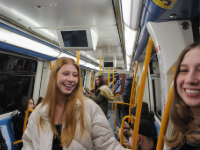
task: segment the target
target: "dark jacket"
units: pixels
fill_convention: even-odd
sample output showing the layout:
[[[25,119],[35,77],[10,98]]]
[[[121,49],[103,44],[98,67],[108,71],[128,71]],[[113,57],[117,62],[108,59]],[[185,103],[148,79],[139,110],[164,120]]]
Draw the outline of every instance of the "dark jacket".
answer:
[[[0,131],[0,150],[8,150],[8,148],[5,140],[1,132],[1,128]]]
[[[191,142],[188,141],[182,145],[177,149],[176,150],[200,150],[200,144],[195,144]],[[169,150],[175,150],[173,147],[172,149]]]
[[[21,140],[22,138],[23,132],[23,128],[25,116],[25,113],[24,112],[21,112],[17,113],[17,114],[13,116],[13,124],[15,136],[16,141],[17,140]]]
[[[108,87],[109,86],[104,85],[102,86],[101,86],[95,94],[91,94],[90,97],[92,99],[97,103],[104,113],[106,115],[107,115],[108,109],[108,101],[112,101],[114,100],[114,96]]]

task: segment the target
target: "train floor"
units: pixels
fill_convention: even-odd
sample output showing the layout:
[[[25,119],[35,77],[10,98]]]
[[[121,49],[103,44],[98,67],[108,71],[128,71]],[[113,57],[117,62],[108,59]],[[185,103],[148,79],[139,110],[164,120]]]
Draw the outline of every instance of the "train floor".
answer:
[[[108,116],[108,120],[110,124],[112,129],[114,130],[112,131],[116,131],[114,129],[115,113],[115,111],[114,107],[112,112],[112,107],[109,107]],[[121,124],[123,117],[123,110],[120,110],[120,117],[119,114],[119,110],[117,110],[116,121]],[[116,126],[116,130],[118,128],[117,124]]]

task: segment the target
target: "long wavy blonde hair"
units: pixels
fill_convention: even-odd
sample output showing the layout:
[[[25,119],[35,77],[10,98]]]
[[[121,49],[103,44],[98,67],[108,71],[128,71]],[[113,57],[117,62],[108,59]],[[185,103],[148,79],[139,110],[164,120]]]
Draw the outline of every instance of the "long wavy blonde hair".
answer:
[[[67,98],[66,96],[65,109],[63,112],[65,120],[64,121],[63,125],[64,125],[61,136],[60,137],[62,146],[68,147],[72,141],[75,135],[76,131],[76,125],[78,121],[80,125],[80,131],[77,133],[80,133],[80,138],[83,136],[84,132],[84,112],[85,112],[83,104],[84,98],[85,98],[82,93],[80,87],[81,78],[79,65],[74,60],[70,58],[63,57],[58,59],[57,59],[52,68],[46,93],[46,95],[43,101],[42,107],[45,105],[49,105],[49,115],[51,128],[56,137],[58,137],[58,133],[55,127],[55,109],[57,89],[57,74],[60,68],[65,64],[73,64],[76,68],[78,71],[78,84],[77,86]],[[39,124],[43,130],[44,121],[45,120],[40,117],[39,122]],[[81,103],[81,107],[80,105],[77,113],[76,106],[76,105],[78,98]],[[77,118],[76,114],[80,114]]]
[[[174,91],[173,98],[170,109],[170,113],[169,116],[174,128],[173,127],[172,137],[169,139],[168,140],[165,136],[165,141],[168,146],[170,147],[177,148],[181,145],[188,141],[195,143],[200,143],[200,127],[200,122],[195,122],[194,120],[194,116],[191,111],[190,107],[185,103],[178,93],[177,89],[177,85],[176,81],[180,71],[180,66],[183,60],[186,53],[191,50],[198,46],[199,48],[200,46],[200,44],[198,43],[193,43],[186,47],[181,54],[177,62],[176,69],[177,67],[174,80]],[[198,134],[194,134],[195,132],[199,132]]]

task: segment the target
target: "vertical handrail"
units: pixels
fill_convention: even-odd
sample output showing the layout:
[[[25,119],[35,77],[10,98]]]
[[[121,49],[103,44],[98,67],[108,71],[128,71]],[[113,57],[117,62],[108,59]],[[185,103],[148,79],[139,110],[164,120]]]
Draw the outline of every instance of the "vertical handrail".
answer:
[[[101,75],[101,68],[102,56],[102,50],[100,50],[100,66],[99,75]]]
[[[26,112],[24,120],[23,131],[24,134],[26,128],[28,116],[29,114],[29,112],[33,112],[33,109],[28,109]],[[15,145],[19,143],[23,142],[22,139],[14,142],[13,141],[13,145]]]
[[[136,81],[134,85],[134,90],[130,92],[133,92],[133,96],[131,100],[130,98],[129,112],[129,116],[131,116],[132,103],[135,96],[135,91],[137,84],[139,76],[138,78],[138,75]],[[129,121],[127,122],[130,122],[130,118]]]
[[[125,116],[122,121],[121,129],[120,134],[120,143],[122,147],[123,145],[123,136],[124,124],[126,119],[130,119],[131,120],[131,124],[135,123],[134,122],[133,118],[130,116]]]
[[[140,85],[139,84],[136,92],[136,97],[134,105],[135,108],[137,106],[138,98],[139,89]]]
[[[130,99],[131,101],[133,97],[133,93],[135,82],[135,80],[137,72],[139,61],[137,61],[135,71],[134,77],[133,78],[131,92]],[[129,115],[130,117],[131,104],[129,107]]]
[[[134,89],[133,99],[135,99],[135,93],[138,82],[139,76],[137,76],[136,83]]]
[[[29,114],[29,112],[33,112],[33,109],[28,109],[26,112],[24,121],[23,132],[24,133],[26,128],[28,116]]]
[[[108,86],[109,88],[110,78],[110,69],[108,69]],[[109,110],[110,109],[108,109],[107,115],[108,118],[108,116]],[[109,108],[109,102],[108,104],[108,107]]]
[[[93,91],[94,88],[93,77],[92,68],[91,71],[91,79],[92,77],[91,82],[91,87]]]
[[[168,123],[169,117],[169,112],[172,100],[174,88],[173,83],[174,85],[173,81],[169,92],[169,93],[165,109],[162,119],[160,130],[158,139],[157,146],[156,150],[160,150],[163,149],[163,143],[164,145],[163,136],[165,135]]]
[[[112,88],[112,92],[114,96],[114,67],[113,70],[113,77]],[[113,111],[113,100],[112,102],[112,113]]]
[[[79,50],[77,50],[77,62],[79,66],[79,62],[80,62],[80,51]],[[82,82],[80,81],[80,89],[82,93]],[[52,68],[52,65],[51,65]],[[81,74],[81,72],[80,73]],[[50,63],[51,64],[51,63]],[[81,79],[80,79],[81,80]]]
[[[143,69],[141,79],[140,85],[140,89],[139,94],[137,107],[135,121],[133,134],[132,143],[132,150],[136,150],[137,146],[139,126],[140,122],[141,111],[143,98],[145,85],[146,79],[148,68],[149,63],[150,59],[153,46],[153,42],[151,37],[149,37],[149,40],[146,53]]]

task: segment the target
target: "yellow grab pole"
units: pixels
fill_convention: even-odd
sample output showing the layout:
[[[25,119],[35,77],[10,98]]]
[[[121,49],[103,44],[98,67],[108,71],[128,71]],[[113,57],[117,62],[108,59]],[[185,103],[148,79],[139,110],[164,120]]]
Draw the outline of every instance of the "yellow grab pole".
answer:
[[[139,77],[140,76],[137,76],[136,83],[134,88],[133,99],[135,99],[135,93],[138,81]]]
[[[109,88],[110,78],[110,69],[108,69],[108,86]],[[109,102],[108,104],[108,108],[109,108]],[[107,111],[107,115],[108,117],[108,113]],[[112,101],[112,103],[113,103],[113,102]],[[110,109],[108,109],[108,110],[109,110]]]
[[[173,83],[174,85],[173,81],[172,83],[168,97],[166,105],[162,119],[160,130],[158,140],[157,146],[156,150],[160,150],[163,149],[163,142],[164,144],[163,140],[163,136],[165,135],[168,123],[169,117],[169,112],[172,100],[174,88]]]
[[[150,59],[153,46],[153,42],[150,36],[149,39],[149,40],[146,53],[143,69],[141,78],[140,87],[139,95],[138,100],[137,108],[136,112],[134,128],[132,142],[132,150],[136,150],[137,146],[139,126],[140,122],[141,111],[143,98],[145,85],[146,79],[148,68],[149,63]]]
[[[52,70],[52,62],[50,60],[50,70]]]
[[[79,65],[80,57],[80,51],[78,49],[77,54],[77,62]],[[82,93],[82,84],[80,80],[80,89]],[[81,72],[80,73],[81,75]]]
[[[80,51],[78,49],[77,54],[77,62],[79,65],[80,55]]]
[[[110,78],[110,69],[108,69],[108,86],[109,88]]]
[[[19,141],[13,142],[13,145],[15,145],[24,141],[21,140],[17,140]]]
[[[92,68],[91,71],[91,79],[92,77],[91,82],[91,87],[93,91],[94,88],[93,77]]]
[[[137,84],[139,76],[138,78],[138,75],[134,86],[133,95],[132,99],[130,99],[129,112],[129,116],[131,116],[132,103],[134,99],[135,95],[135,91]],[[130,122],[130,118],[129,121],[127,122]]]
[[[29,113],[29,112],[33,112],[33,109],[28,109],[26,112],[24,121],[23,132],[24,134],[25,128],[26,130],[27,121]]]
[[[136,65],[135,72],[132,83],[131,93],[130,96],[130,100],[132,100],[133,96],[133,92],[134,88],[136,75],[138,67],[139,61],[137,61]],[[131,104],[129,107],[129,115],[130,117]]]
[[[138,85],[137,92],[136,93],[136,97],[134,105],[135,108],[136,106],[138,101],[138,97],[139,89],[140,85]]]
[[[131,124],[135,123],[134,122],[133,118],[130,116],[125,116],[122,121],[121,129],[120,134],[120,143],[122,147],[123,145],[123,136],[124,124],[126,119],[130,119],[131,120]]]
[[[100,66],[99,75],[101,75],[101,69],[102,57],[102,50],[100,50]]]
[[[114,96],[114,67],[113,70],[113,77],[112,88],[112,92]],[[113,100],[112,102],[112,113],[113,111]]]

